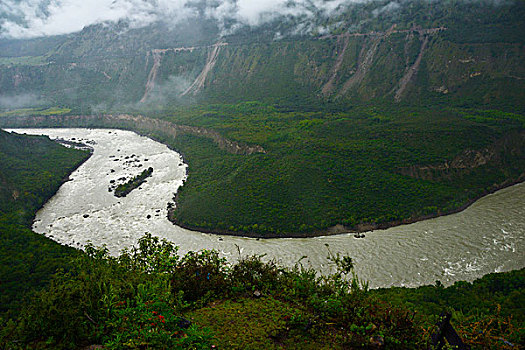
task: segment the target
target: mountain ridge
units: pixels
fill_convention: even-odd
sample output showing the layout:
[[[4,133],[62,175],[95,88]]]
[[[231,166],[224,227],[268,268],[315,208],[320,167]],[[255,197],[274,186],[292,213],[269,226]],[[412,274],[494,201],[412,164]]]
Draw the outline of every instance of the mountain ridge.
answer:
[[[319,103],[352,104],[367,102],[440,103],[464,104],[467,95],[470,104],[500,105],[524,110],[525,70],[521,63],[525,55],[524,40],[515,31],[525,30],[525,7],[522,1],[497,5],[454,1],[432,4],[416,1],[407,1],[396,11],[372,14],[384,2],[356,5],[329,19],[320,17],[301,22],[293,18],[281,18],[253,27],[244,27],[222,36],[218,27],[209,21],[201,20],[172,27],[162,24],[153,24],[144,28],[130,29],[125,23],[92,25],[77,33],[48,38],[41,43],[36,40],[0,40],[0,47],[4,53],[0,55],[0,95],[12,96],[33,92],[50,105],[60,104],[92,110],[169,110],[179,105],[222,102],[233,103],[254,100],[276,103],[313,106]],[[310,23],[310,27],[329,28],[327,33],[312,31],[301,34],[293,31],[305,23]]]

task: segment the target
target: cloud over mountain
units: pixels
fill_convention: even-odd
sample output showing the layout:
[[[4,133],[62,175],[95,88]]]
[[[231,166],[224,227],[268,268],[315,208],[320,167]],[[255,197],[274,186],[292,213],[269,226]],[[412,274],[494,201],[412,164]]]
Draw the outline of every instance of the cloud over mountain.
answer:
[[[366,0],[203,0],[197,1],[187,0],[8,0],[3,0],[0,4],[0,37],[25,38],[64,34],[80,31],[86,26],[99,23],[125,21],[133,27],[141,27],[157,21],[163,21],[169,23],[176,23],[182,19],[195,18],[204,18],[217,20],[219,27],[224,28],[227,22],[229,27],[237,25],[257,25],[281,16],[307,17],[332,14],[343,6]]]

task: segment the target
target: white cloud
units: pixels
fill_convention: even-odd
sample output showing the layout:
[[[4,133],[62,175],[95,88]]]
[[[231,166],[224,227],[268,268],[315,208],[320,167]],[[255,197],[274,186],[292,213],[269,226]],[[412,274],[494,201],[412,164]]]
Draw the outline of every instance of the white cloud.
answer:
[[[379,15],[386,12],[388,13],[396,10],[400,8],[401,7],[399,3],[393,1],[384,6],[380,8],[378,8],[372,11],[372,14],[377,17]]]
[[[238,0],[237,3],[236,19],[245,24],[255,26],[268,21],[274,19],[278,16],[313,16],[319,13],[326,15],[330,15],[341,6],[359,2],[364,2],[364,0],[297,0],[293,1],[289,0]]]
[[[178,19],[184,16],[190,15],[191,9],[185,8],[186,0],[177,0],[173,1],[161,0],[151,1],[141,0],[24,0],[20,2],[13,0],[3,0],[0,4],[0,12],[12,18],[16,18],[19,20],[5,19],[0,23],[0,33],[4,36],[19,38],[24,37],[34,37],[72,33],[81,30],[88,25],[110,21],[128,20],[132,26],[142,26],[164,18]]]
[[[181,19],[196,16],[198,12],[196,7],[198,2],[190,0],[1,0],[0,6],[0,35],[5,37],[24,38],[63,34],[79,31],[88,25],[106,22],[128,21],[133,27],[140,27],[161,20],[174,23]],[[282,15],[295,16],[311,16],[321,13],[328,15],[335,12],[341,6],[366,0],[203,0],[200,4],[205,4],[205,17],[215,19],[221,24],[227,21],[233,21],[243,24],[255,26]]]
[[[38,95],[30,93],[23,93],[25,94],[13,95],[0,95],[0,107],[3,108],[13,109],[25,107],[30,107],[39,105],[43,103],[43,102]]]

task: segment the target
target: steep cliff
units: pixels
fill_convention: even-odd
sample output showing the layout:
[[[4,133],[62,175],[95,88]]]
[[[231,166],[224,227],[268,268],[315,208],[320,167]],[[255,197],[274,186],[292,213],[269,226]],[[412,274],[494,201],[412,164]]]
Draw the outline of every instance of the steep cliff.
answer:
[[[44,100],[93,109],[109,109],[113,106],[132,108],[157,108],[184,103],[236,102],[257,99],[275,103],[313,105],[323,102],[352,103],[367,101],[385,101],[395,103],[441,102],[459,104],[501,105],[520,110],[524,108],[525,68],[522,63],[525,56],[524,38],[517,33],[524,31],[525,5],[519,1],[502,4],[455,2],[427,3],[412,0],[395,12],[373,12],[364,5],[355,5],[322,25],[313,20],[310,27],[327,28],[323,34],[317,29],[298,33],[295,22],[284,19],[254,28],[242,28],[222,36],[217,28],[206,24],[197,24],[200,35],[191,34],[187,24],[174,28],[158,25],[140,29],[123,28],[122,24],[111,26],[91,26],[76,34],[43,42],[2,40],[0,46],[4,51],[0,56],[0,95],[36,94]]]

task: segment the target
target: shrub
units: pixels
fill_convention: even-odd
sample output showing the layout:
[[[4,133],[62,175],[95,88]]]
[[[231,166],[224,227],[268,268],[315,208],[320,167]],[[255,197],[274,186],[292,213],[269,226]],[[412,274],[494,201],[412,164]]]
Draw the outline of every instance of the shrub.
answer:
[[[190,301],[197,301],[205,296],[210,298],[213,294],[218,295],[223,294],[229,290],[229,285],[227,279],[227,274],[228,268],[226,264],[226,259],[220,258],[217,251],[203,250],[198,252],[188,252],[181,260],[172,274],[172,289],[175,295],[182,291],[184,299]]]

